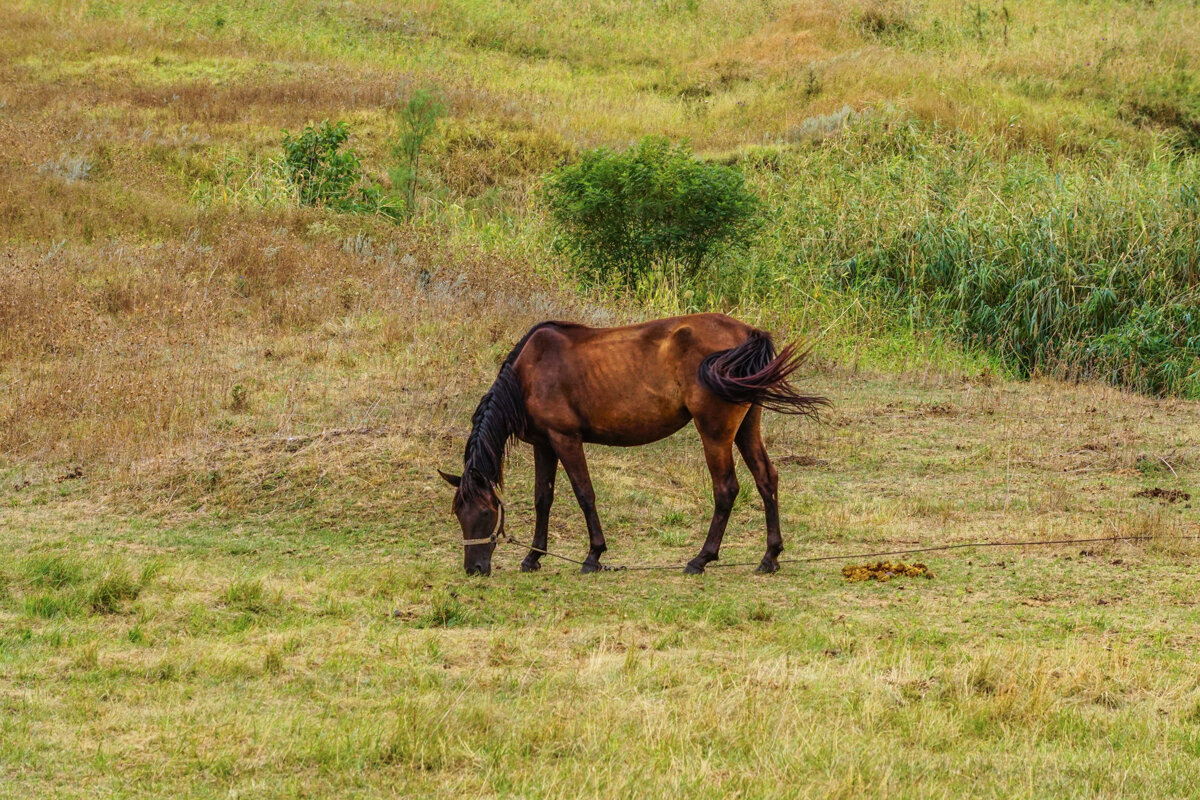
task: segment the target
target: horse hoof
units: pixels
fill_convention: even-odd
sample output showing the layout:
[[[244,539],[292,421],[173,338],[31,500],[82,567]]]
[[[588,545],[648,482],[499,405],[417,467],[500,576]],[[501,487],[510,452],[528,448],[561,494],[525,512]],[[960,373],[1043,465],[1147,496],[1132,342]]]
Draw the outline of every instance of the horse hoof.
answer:
[[[691,562],[685,566],[683,573],[689,575],[697,575],[705,573],[705,568],[703,564],[698,564]]]
[[[761,574],[772,574],[778,572],[780,568],[778,562],[772,561],[768,562],[765,558],[756,569],[756,573]]]
[[[541,564],[536,561],[531,562],[527,561],[523,561],[520,565],[520,571],[526,573],[531,572],[535,572],[541,569]]]
[[[601,571],[603,567],[597,563],[584,563],[581,567],[580,574],[589,574]]]

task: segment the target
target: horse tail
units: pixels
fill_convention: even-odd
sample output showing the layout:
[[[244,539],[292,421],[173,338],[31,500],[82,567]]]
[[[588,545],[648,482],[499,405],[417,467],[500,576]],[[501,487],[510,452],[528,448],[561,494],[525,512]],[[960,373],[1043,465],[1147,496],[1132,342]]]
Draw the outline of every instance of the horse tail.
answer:
[[[721,400],[741,405],[756,405],[782,413],[817,417],[820,407],[830,405],[830,401],[825,397],[800,394],[789,382],[789,376],[798,369],[808,355],[808,350],[798,350],[793,342],[777,353],[771,336],[764,331],[752,330],[747,340],[737,347],[712,353],[703,360],[699,368],[699,382]]]

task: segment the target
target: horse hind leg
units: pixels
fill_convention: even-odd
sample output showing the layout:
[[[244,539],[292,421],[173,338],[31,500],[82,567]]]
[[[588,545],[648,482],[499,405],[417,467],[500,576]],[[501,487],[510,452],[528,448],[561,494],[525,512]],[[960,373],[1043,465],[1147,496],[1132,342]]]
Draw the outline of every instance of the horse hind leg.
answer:
[[[760,426],[762,411],[761,407],[755,406],[748,412],[735,437],[737,447],[753,476],[764,505],[767,531],[767,550],[756,571],[760,573],[773,573],[779,570],[778,557],[783,549],[778,510],[778,474],[771,462],[762,441]]]
[[[707,564],[719,558],[719,551],[733,506],[740,489],[735,470],[732,452],[732,441],[739,421],[735,415],[727,414],[697,415],[695,421],[700,434],[713,485],[714,511],[706,539],[699,554],[687,564],[684,570],[685,574],[699,574],[704,572]]]

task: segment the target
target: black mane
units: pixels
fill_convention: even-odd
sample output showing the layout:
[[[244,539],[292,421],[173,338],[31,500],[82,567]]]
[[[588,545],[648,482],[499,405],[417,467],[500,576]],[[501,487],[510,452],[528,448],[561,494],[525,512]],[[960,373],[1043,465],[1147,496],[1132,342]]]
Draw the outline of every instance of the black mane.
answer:
[[[508,442],[526,431],[527,420],[523,395],[512,365],[532,335],[544,327],[581,327],[571,323],[548,321],[540,323],[529,330],[513,348],[503,362],[494,383],[481,400],[472,417],[472,429],[467,441],[464,456],[464,469],[460,486],[463,500],[471,500],[485,493],[493,485],[503,485],[503,464]]]

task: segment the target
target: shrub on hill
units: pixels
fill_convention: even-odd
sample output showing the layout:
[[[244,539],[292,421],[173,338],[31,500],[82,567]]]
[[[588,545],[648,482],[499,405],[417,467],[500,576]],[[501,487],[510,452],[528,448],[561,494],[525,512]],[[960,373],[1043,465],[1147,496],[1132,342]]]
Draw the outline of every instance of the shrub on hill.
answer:
[[[308,125],[296,137],[285,130],[283,143],[285,175],[297,192],[299,201],[302,205],[327,207],[348,212],[389,213],[379,184],[367,180],[362,173],[360,157],[352,148],[342,148],[349,136],[349,127],[343,120],[333,124],[326,120],[318,126]]]
[[[620,153],[602,147],[585,153],[579,161],[551,172],[544,181],[544,197],[567,250],[580,271],[587,279],[616,280],[631,286],[649,274],[673,272],[685,281],[695,278],[723,252],[747,245],[758,226],[759,199],[746,188],[743,175],[735,168],[699,161],[685,144],[674,144],[662,137],[647,137],[634,147]]]

